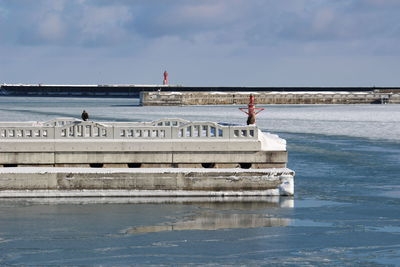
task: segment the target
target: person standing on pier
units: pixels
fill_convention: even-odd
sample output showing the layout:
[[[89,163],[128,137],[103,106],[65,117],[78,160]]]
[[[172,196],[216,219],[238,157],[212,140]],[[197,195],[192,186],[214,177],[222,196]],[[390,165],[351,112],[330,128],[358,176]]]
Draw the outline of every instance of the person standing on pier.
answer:
[[[89,119],[89,115],[84,109],[81,116],[81,117],[83,121],[87,121]]]

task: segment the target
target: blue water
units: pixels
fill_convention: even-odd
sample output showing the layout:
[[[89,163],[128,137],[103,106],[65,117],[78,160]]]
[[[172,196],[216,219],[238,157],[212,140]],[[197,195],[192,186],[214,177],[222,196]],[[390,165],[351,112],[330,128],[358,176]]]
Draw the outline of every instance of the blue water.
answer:
[[[88,199],[51,201],[47,200],[0,200],[0,265],[66,265],[79,266],[94,265],[101,266],[152,265],[258,265],[281,266],[400,266],[400,144],[395,140],[362,138],[355,136],[295,132],[291,131],[280,131],[279,135],[287,140],[289,153],[289,167],[296,171],[295,198],[276,198],[211,200],[206,199],[174,201],[169,199],[164,203],[135,203],[135,199]],[[88,99],[80,100],[58,99],[47,105],[47,99],[34,98],[30,99],[14,98],[10,101],[0,98],[0,114],[35,120],[53,118],[59,114],[69,115],[70,106],[75,114],[83,106],[95,109],[103,107],[103,113],[99,117],[128,117],[130,111],[135,119],[151,119],[164,115],[161,111],[145,116],[142,108],[132,105],[130,100],[106,100]],[[193,110],[209,113],[227,111],[225,115],[228,122],[238,122],[228,117],[232,110],[222,107],[192,107]],[[165,109],[165,113],[179,113],[179,117],[191,119],[197,114],[189,113],[191,108],[170,107]],[[325,106],[314,106],[317,111],[324,112]],[[221,121],[221,114],[208,118]],[[269,120],[261,121],[263,127],[268,127]],[[52,109],[54,114],[45,114]]]

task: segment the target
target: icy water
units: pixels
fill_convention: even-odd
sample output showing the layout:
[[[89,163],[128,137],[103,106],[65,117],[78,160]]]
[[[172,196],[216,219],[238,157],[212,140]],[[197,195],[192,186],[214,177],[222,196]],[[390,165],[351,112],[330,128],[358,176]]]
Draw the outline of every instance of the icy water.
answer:
[[[146,265],[211,265],[330,266],[400,266],[400,105],[344,105],[322,106],[268,106],[258,119],[258,124],[263,130],[277,133],[288,141],[289,167],[296,171],[295,198],[195,199],[160,199],[157,204],[151,199],[142,199],[140,204],[134,199],[61,199],[56,201],[44,200],[0,200],[0,265],[60,265],[83,266],[90,265],[107,266]],[[56,117],[79,117],[82,109],[86,109],[93,120],[150,120],[166,117],[180,117],[191,120],[207,120],[240,123],[246,120],[236,107],[214,106],[184,107],[139,107],[136,100],[124,99],[21,98],[0,97],[0,120],[47,120]]]

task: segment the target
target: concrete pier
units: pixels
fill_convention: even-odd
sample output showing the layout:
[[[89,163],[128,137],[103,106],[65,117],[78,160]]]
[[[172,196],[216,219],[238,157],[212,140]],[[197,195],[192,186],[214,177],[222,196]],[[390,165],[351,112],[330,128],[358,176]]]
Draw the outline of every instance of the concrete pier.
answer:
[[[268,196],[293,195],[294,191],[293,180],[294,172],[286,168],[287,160],[286,141],[273,134],[261,132],[255,125],[223,125],[212,122],[192,122],[180,119],[165,119],[149,122],[103,122],[83,121],[72,118],[59,118],[45,122],[0,122],[0,197],[93,197],[106,196],[113,197],[196,196]]]

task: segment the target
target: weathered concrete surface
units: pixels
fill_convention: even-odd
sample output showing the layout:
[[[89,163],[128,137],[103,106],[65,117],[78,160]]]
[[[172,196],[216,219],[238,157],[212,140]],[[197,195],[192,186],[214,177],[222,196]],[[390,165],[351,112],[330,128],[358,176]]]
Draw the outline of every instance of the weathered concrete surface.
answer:
[[[215,192],[226,192],[230,194],[234,192],[244,192],[248,191],[250,195],[258,194],[267,195],[294,195],[294,186],[293,182],[294,172],[288,168],[276,169],[260,169],[254,170],[232,169],[152,169],[105,169],[63,168],[5,168],[0,170],[0,197],[13,196],[10,192],[23,190],[49,190],[64,191],[87,190],[138,190],[137,195],[142,196],[154,196],[154,190],[161,190],[175,196],[180,194],[184,195],[191,194],[179,192],[192,192],[196,195],[211,195]]]
[[[129,167],[129,164],[135,163],[144,164],[139,167],[201,167],[201,163],[212,163],[219,164],[233,164],[227,167],[235,167],[241,163],[251,163],[253,169],[257,166],[262,167],[285,167],[287,162],[287,151],[243,151],[221,152],[217,151],[213,152],[200,152],[196,151],[180,152],[147,152],[120,152],[122,153],[104,151],[100,152],[90,152],[78,151],[76,152],[45,152],[0,152],[0,167],[15,164],[19,166],[23,166],[30,165],[34,166],[49,165],[54,166],[87,167],[91,164],[104,164],[103,167],[113,167],[113,164],[121,164],[114,167]]]
[[[400,93],[374,91],[366,92],[326,92],[311,91],[307,92],[141,92],[140,104],[145,106],[158,105],[217,105],[248,104],[249,95],[252,94],[256,96],[256,104],[371,104],[373,103],[378,104],[382,103],[393,104],[400,104]]]
[[[1,199],[3,203],[9,201],[14,202],[15,198],[19,199],[23,198],[26,203],[51,204],[132,204],[181,203],[195,203],[200,206],[206,208],[224,207],[233,209],[264,208],[294,208],[294,198],[290,196],[269,196],[262,193],[257,195],[257,191],[251,191],[252,195],[243,195],[243,192],[233,191],[229,195],[228,191],[219,192],[215,191],[212,195],[204,196],[204,191],[199,191],[199,195],[192,194],[194,191],[187,192],[181,191],[183,193],[191,193],[185,197],[183,194],[178,197],[172,197],[169,195],[162,196],[166,193],[170,193],[170,191],[154,190],[152,196],[137,196],[132,195],[140,190],[73,190],[69,191],[53,190],[8,190],[4,191],[0,191]],[[6,193],[11,197],[3,197]],[[41,195],[46,197],[39,197]]]

